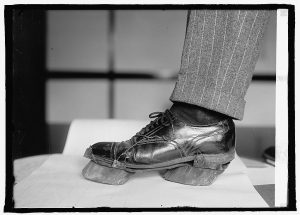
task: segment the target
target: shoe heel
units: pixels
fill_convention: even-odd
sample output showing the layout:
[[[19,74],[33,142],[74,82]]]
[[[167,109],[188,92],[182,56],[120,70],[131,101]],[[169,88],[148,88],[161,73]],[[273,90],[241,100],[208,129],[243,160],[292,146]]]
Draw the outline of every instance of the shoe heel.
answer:
[[[225,168],[225,165],[224,168],[220,170],[212,169],[197,168],[189,165],[185,166],[179,167],[172,169],[166,171],[162,176],[164,179],[169,181],[183,184],[187,185],[202,186],[206,186],[210,185],[215,181],[218,176],[224,172]]]
[[[100,183],[114,185],[121,185],[127,182],[132,174],[134,174],[135,173],[130,173],[126,171],[119,169],[102,166],[92,161],[90,161],[85,167],[82,171],[82,173],[83,177],[89,180],[94,181]]]
[[[184,166],[168,170],[162,175],[164,179],[170,181],[188,185],[201,186],[207,186],[212,184],[220,174],[222,174],[229,164],[234,158],[235,154],[234,151],[230,151],[230,152],[222,154],[218,154],[204,155],[201,154],[195,157],[193,164],[188,164]]]

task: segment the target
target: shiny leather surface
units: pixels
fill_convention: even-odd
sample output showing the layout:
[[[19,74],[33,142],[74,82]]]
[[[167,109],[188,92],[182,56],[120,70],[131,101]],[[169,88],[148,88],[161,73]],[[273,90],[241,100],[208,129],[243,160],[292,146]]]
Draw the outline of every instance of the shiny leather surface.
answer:
[[[110,160],[135,164],[154,164],[193,155],[204,154],[221,154],[227,152],[235,147],[235,128],[234,123],[230,118],[211,125],[192,125],[181,120],[173,113],[167,110],[165,113],[162,113],[144,129],[135,136],[129,140],[121,142],[100,142],[91,146],[92,152],[93,154]]]

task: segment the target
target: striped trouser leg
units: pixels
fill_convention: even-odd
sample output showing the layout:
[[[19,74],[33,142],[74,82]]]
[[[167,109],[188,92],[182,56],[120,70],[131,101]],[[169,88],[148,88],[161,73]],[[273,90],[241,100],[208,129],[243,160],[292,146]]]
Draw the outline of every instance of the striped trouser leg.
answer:
[[[245,102],[244,98],[252,78],[252,74],[258,59],[262,38],[270,15],[272,11],[260,10],[193,10],[188,12],[188,20],[180,70],[174,90],[170,98],[171,101],[175,101],[182,102],[199,106],[222,113],[237,119],[242,119],[243,117]]]

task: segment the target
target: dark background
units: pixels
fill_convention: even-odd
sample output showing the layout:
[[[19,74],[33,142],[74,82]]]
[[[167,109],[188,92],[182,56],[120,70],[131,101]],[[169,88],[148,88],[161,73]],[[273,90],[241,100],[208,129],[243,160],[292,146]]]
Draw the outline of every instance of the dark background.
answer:
[[[168,97],[174,85],[180,62],[186,19],[186,11],[164,11],[156,10],[152,11],[66,10],[52,10],[5,7],[6,41],[6,55],[7,129],[7,138],[12,141],[7,143],[12,145],[12,159],[35,155],[49,153],[62,153],[68,129],[71,121],[76,118],[102,118],[145,119],[151,111],[156,111],[169,105]],[[245,114],[245,121],[237,123],[237,147],[239,154],[254,157],[260,157],[264,149],[275,144],[275,61],[276,21],[272,20],[266,36],[265,44],[253,78],[253,86],[249,93],[249,100]],[[145,105],[133,110],[131,104],[138,100]],[[257,112],[256,105],[260,103],[267,105]],[[261,116],[265,116],[269,120],[263,121]],[[140,99],[138,94],[143,94]]]

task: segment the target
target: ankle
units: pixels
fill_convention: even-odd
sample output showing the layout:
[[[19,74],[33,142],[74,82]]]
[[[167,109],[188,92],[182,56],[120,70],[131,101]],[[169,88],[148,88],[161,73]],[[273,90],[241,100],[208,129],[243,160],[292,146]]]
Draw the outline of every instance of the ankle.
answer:
[[[230,119],[230,117],[226,115],[217,112],[204,108],[198,106],[185,103],[178,102],[174,102],[170,110],[180,119],[186,122],[193,124],[209,124],[216,123],[222,121],[226,119]]]

